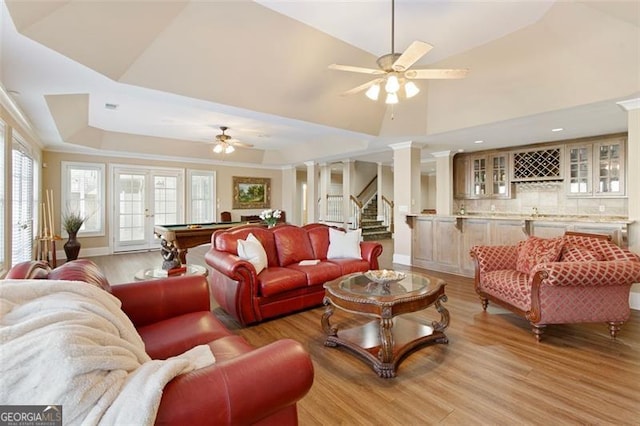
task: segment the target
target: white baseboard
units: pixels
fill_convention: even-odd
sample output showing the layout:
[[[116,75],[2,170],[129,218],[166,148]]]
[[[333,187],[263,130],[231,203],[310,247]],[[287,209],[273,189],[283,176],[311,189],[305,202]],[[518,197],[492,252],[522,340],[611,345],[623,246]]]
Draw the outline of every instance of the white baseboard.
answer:
[[[86,258],[98,256],[103,256],[107,255],[112,254],[109,247],[98,247],[94,248],[81,248],[79,255],[79,258]],[[56,257],[61,261],[66,261],[66,255],[63,248],[62,250],[56,250]],[[60,265],[63,262],[59,262]]]
[[[399,264],[408,266],[412,266],[411,260],[411,256],[407,255],[402,255],[396,254],[394,253],[392,262],[395,264]]]

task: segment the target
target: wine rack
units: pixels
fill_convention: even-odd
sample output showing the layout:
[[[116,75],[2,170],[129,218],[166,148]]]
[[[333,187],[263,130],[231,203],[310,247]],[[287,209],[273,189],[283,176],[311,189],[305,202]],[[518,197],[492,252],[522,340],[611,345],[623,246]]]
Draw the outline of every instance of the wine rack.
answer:
[[[513,176],[512,181],[517,182],[557,180],[562,179],[561,154],[561,147],[555,147],[528,151],[521,151],[513,153]]]

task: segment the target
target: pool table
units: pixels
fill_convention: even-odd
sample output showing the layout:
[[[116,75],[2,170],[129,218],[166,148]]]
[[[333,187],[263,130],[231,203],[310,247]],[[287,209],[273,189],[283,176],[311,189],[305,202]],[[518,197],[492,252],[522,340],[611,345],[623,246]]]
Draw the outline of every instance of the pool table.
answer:
[[[157,237],[166,241],[169,247],[176,247],[181,264],[186,264],[186,256],[188,249],[206,243],[210,243],[212,234],[215,230],[230,228],[247,222],[215,222],[211,223],[193,224],[154,225],[154,232]]]

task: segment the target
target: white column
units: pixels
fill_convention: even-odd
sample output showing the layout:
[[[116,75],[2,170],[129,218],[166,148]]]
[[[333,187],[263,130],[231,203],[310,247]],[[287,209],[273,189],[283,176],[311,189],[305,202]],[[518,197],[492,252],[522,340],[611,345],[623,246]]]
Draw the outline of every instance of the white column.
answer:
[[[377,220],[384,220],[383,210],[384,206],[382,199],[383,191],[383,170],[382,163],[378,162],[377,165],[377,210],[378,214],[377,216]]]
[[[443,151],[432,153],[432,154],[436,159],[436,177],[437,181],[436,188],[436,212],[440,215],[451,215],[453,210],[453,155],[451,151]]]
[[[307,170],[307,214],[306,223],[313,223],[318,221],[318,167],[316,163],[312,161],[309,161],[305,163]]]
[[[411,265],[412,259],[412,230],[407,222],[406,215],[419,213],[421,192],[420,187],[420,167],[421,145],[411,142],[407,142],[390,145],[394,152],[394,248],[393,263]]]
[[[352,218],[350,206],[351,206],[350,196],[352,195],[354,171],[355,164],[353,160],[348,159],[343,161],[343,175],[342,179],[343,199],[343,227],[347,230],[349,226],[348,224]]]
[[[326,221],[327,217],[328,208],[327,197],[328,194],[331,176],[331,167],[326,163],[321,163],[320,166],[319,196],[320,201],[319,205],[319,209],[318,216],[321,221]]]
[[[640,254],[640,167],[637,166],[640,164],[640,98],[617,103],[628,113],[628,134],[626,167],[627,173],[626,188],[626,192],[628,199],[628,218],[635,222],[630,224],[628,230],[628,237],[629,249],[634,252]],[[631,287],[630,301],[630,305],[632,309],[640,310],[640,284],[636,283]]]
[[[282,177],[282,209],[285,210],[287,222],[299,225],[300,223],[297,206],[297,183],[296,170],[294,166],[290,166],[283,169]]]

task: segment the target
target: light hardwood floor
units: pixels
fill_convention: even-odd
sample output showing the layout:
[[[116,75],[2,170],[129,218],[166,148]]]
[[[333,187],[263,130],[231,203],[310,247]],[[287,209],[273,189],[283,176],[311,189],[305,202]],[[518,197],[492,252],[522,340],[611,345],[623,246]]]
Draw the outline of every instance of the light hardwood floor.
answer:
[[[419,425],[440,424],[469,425],[565,425],[640,425],[640,312],[632,311],[631,319],[624,325],[617,340],[610,340],[606,324],[586,324],[549,326],[541,343],[536,343],[526,321],[504,310],[490,305],[488,312],[483,312],[470,279],[439,273],[430,273],[447,281],[448,308],[452,321],[446,332],[450,344],[429,346],[413,352],[400,364],[397,378],[380,379],[365,362],[343,349],[325,347],[319,320],[325,308],[320,307],[246,328],[241,327],[217,306],[212,310],[227,326],[256,346],[261,346],[282,338],[292,338],[303,343],[311,355],[315,365],[315,379],[312,389],[298,404],[300,425]],[[129,281],[137,269],[159,265],[161,256],[156,252],[93,258],[106,272],[112,284]],[[341,328],[362,323],[362,318],[337,310],[331,320]],[[381,267],[391,268],[392,242],[386,241]],[[411,315],[424,322],[439,318],[434,309],[430,309]],[[204,250],[199,248],[188,256],[191,263],[201,263]]]

